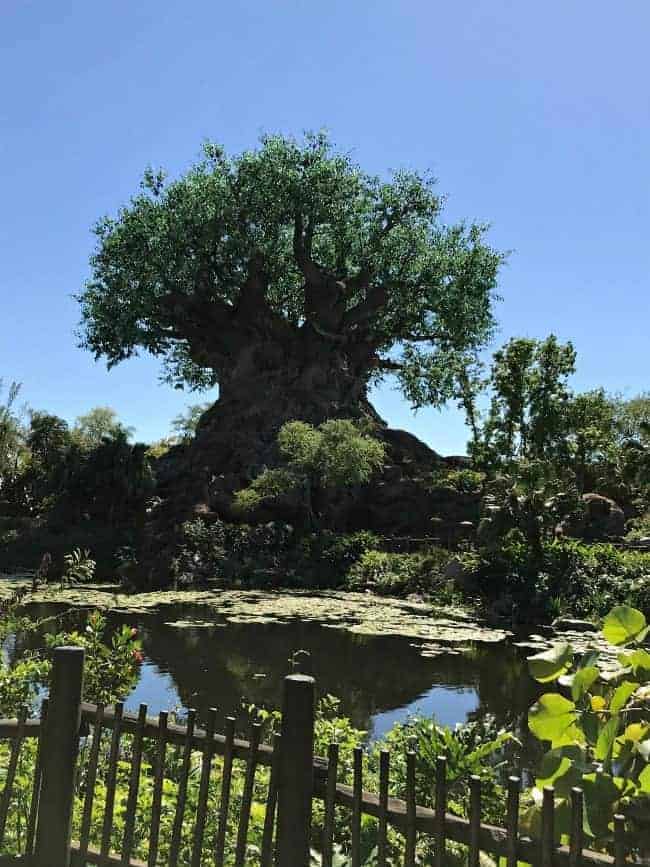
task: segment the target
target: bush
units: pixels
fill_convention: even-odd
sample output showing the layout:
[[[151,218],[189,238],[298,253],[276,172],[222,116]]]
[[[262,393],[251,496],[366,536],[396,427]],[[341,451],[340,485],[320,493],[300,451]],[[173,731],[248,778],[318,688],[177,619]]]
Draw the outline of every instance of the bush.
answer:
[[[90,552],[88,549],[82,550],[77,548],[64,556],[65,571],[62,577],[62,583],[72,584],[81,583],[86,583],[92,581],[95,573],[96,561],[90,557]]]
[[[533,736],[550,747],[537,768],[534,788],[524,795],[524,831],[536,833],[540,829],[542,794],[545,786],[554,785],[557,799],[555,812],[556,833],[568,834],[571,826],[570,801],[572,788],[579,785],[584,791],[584,829],[589,847],[614,853],[613,816],[622,813],[627,821],[626,841],[636,861],[650,849],[650,825],[647,808],[650,791],[650,755],[647,738],[650,715],[650,655],[643,646],[648,632],[647,620],[641,611],[626,606],[616,606],[603,621],[602,636],[616,654],[621,668],[615,678],[605,664],[599,667],[598,653],[577,654],[570,644],[560,644],[528,658],[530,673],[543,685],[556,684],[555,691],[541,695],[528,712],[528,729]]]
[[[366,555],[378,550],[380,543],[380,538],[370,531],[362,531],[350,534],[340,534],[330,531],[309,534],[302,537],[295,552],[291,552],[291,567],[311,583],[338,586],[347,582],[349,571]]]
[[[293,534],[292,528],[288,525],[277,522],[262,525],[230,524],[219,520],[209,523],[199,518],[184,524],[182,528],[182,541],[173,565],[177,580],[183,584],[202,583],[215,580],[224,583],[230,583],[236,580],[248,580],[261,570],[278,569],[283,560]]]
[[[628,524],[628,532],[625,537],[625,541],[631,543],[635,543],[644,538],[650,538],[650,512],[647,512],[635,519],[632,519]]]
[[[433,548],[426,553],[403,554],[378,551],[366,551],[350,570],[347,584],[350,589],[371,589],[382,595],[406,595],[416,592],[429,592],[444,580],[444,569],[451,556],[445,549]]]
[[[89,550],[97,565],[95,575],[96,580],[112,580],[116,577],[117,553],[122,546],[133,544],[133,530],[132,526],[110,527],[90,521],[68,527],[58,532],[46,526],[38,519],[17,519],[8,527],[8,522],[0,540],[0,571],[13,572],[36,569],[45,553],[49,552],[52,557],[52,568],[49,578],[60,578],[65,570],[64,556],[74,549]]]
[[[438,469],[433,472],[429,484],[430,488],[435,489],[441,488],[452,490],[458,493],[465,494],[476,494],[480,493],[484,486],[486,481],[486,477],[485,473],[467,468],[454,470]]]
[[[564,612],[579,616],[603,615],[615,604],[630,604],[644,611],[650,610],[650,552],[624,550],[607,543],[587,544],[574,540],[555,540],[542,544],[541,559],[534,555],[520,533],[514,531],[507,535],[501,547],[494,552],[482,551],[461,557],[465,569],[472,574],[479,589],[486,597],[493,598],[507,594],[526,611],[528,617],[551,617]]]
[[[208,524],[201,519],[183,524],[183,541],[175,562],[176,576],[183,584],[218,580],[226,584],[245,582],[250,585],[273,583],[314,586],[337,586],[344,583],[349,569],[365,552],[378,548],[379,538],[368,530],[348,535],[325,531],[298,536],[290,525],[276,522],[261,525],[231,524],[219,521]]]

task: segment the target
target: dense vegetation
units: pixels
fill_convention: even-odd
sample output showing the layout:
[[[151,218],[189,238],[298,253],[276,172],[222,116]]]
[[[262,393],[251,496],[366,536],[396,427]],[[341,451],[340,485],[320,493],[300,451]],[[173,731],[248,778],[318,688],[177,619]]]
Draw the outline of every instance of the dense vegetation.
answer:
[[[170,568],[170,579],[178,585],[299,586],[344,587],[397,595],[423,594],[476,604],[498,616],[548,619],[561,614],[602,615],[614,604],[627,603],[648,611],[650,560],[646,537],[650,536],[650,397],[644,394],[628,401],[600,390],[575,394],[567,382],[576,362],[574,350],[552,338],[542,341],[513,339],[496,353],[488,371],[474,364],[465,381],[464,401],[471,436],[466,464],[453,466],[438,460],[417,484],[426,503],[431,502],[429,539],[411,553],[399,553],[386,535],[358,522],[358,503],[363,489],[381,483],[389,455],[375,423],[334,418],[316,427],[300,420],[284,424],[277,435],[277,459],[231,495],[228,515],[199,511],[181,526]],[[65,573],[64,557],[74,549],[87,551],[97,563],[97,577],[138,583],[138,557],[157,498],[157,477],[172,453],[191,437],[201,415],[193,410],[174,420],[174,432],[157,444],[131,444],[129,431],[109,408],[96,407],[72,425],[44,411],[18,410],[19,387],[14,384],[6,391],[0,418],[0,527],[2,569],[36,568],[45,552],[52,554],[51,579]],[[444,512],[460,503],[471,520],[453,525]]]
[[[647,853],[650,843],[646,804],[650,790],[650,764],[648,716],[650,656],[642,646],[649,628],[642,612],[619,605],[603,621],[603,637],[620,651],[620,669],[615,679],[596,651],[578,655],[565,643],[528,658],[532,675],[548,689],[528,711],[529,732],[549,749],[529,771],[521,802],[523,829],[538,836],[543,787],[553,785],[558,799],[555,816],[557,840],[565,840],[570,830],[570,794],[575,784],[583,787],[585,800],[584,834],[588,848],[613,851],[612,815],[623,814],[628,822],[628,845],[637,855]],[[415,755],[415,787],[417,803],[433,808],[437,756],[447,757],[448,809],[456,815],[469,816],[469,778],[478,775],[482,782],[482,820],[501,825],[505,807],[506,773],[521,762],[517,732],[498,731],[489,718],[450,729],[439,726],[434,720],[416,716],[396,725],[379,741],[370,744],[339,711],[339,702],[330,695],[320,702],[316,716],[315,753],[326,756],[330,742],[339,744],[339,781],[351,783],[354,748],[362,746],[364,783],[367,790],[378,791],[381,750],[391,751],[391,795],[405,797],[407,752]],[[86,654],[85,700],[108,703],[126,697],[134,684],[142,655],[136,630],[126,626],[111,630],[99,612],[87,615],[84,629],[56,631],[56,623],[41,624],[20,617],[19,601],[5,608],[0,639],[11,633],[23,636],[48,627],[45,645],[41,651],[19,652],[0,664],[0,714],[14,715],[20,707],[34,708],[38,689],[48,684],[50,648],[63,643],[84,646]],[[34,741],[26,741],[20,753],[18,772],[9,811],[6,852],[22,851],[36,757]],[[152,800],[156,744],[145,740],[134,842],[136,857],[146,859]],[[159,855],[167,858],[182,764],[181,751],[171,750],[166,765]],[[127,816],[131,739],[125,737],[118,767],[112,847],[119,852]],[[269,781],[269,770],[261,766],[256,774],[247,863],[257,864],[264,825],[264,804]],[[200,788],[202,753],[192,753],[180,861],[190,857],[194,816]],[[235,761],[225,863],[231,864],[245,776],[244,764]],[[91,841],[101,839],[104,798],[104,764],[101,760],[91,824]],[[337,810],[334,835],[342,864],[347,864],[350,847],[349,816]],[[279,712],[248,705],[251,721],[261,723],[264,739],[270,739],[280,722]],[[79,832],[86,782],[84,767],[91,741],[84,735],[73,826]],[[364,816],[362,824],[362,863],[372,865],[376,836],[376,821]],[[217,815],[216,802],[210,801],[202,863],[212,864]],[[397,864],[403,857],[403,836],[390,829],[389,851]],[[319,849],[323,826],[322,805],[316,802],[313,825],[314,849]],[[435,856],[432,838],[420,838],[418,856],[427,864]],[[448,844],[450,863],[465,863],[464,847]],[[218,792],[223,760],[217,757],[212,772],[213,791]],[[6,767],[8,748],[0,743],[0,767]],[[110,750],[110,737],[105,736],[100,750]]]
[[[90,277],[81,293],[81,344],[113,366],[143,349],[162,359],[167,380],[178,387],[220,386],[217,404],[196,404],[173,421],[171,435],[153,444],[131,443],[131,432],[109,407],[96,407],[70,424],[46,411],[20,409],[20,384],[7,384],[0,408],[0,569],[36,568],[45,552],[51,555],[50,577],[62,575],[66,553],[89,550],[99,576],[147,587],[204,583],[349,586],[387,593],[434,593],[476,599],[497,614],[517,615],[525,598],[528,616],[547,617],[563,611],[600,614],[614,601],[645,605],[649,554],[596,546],[624,541],[647,545],[650,534],[650,394],[625,399],[598,389],[578,394],[570,387],[576,364],[575,348],[551,335],[546,339],[512,338],[486,362],[483,351],[494,332],[497,275],[504,257],[486,243],[486,226],[442,223],[442,201],[430,176],[401,170],[385,181],[368,174],[320,133],[300,141],[280,136],[264,136],[258,148],[230,158],[218,145],[206,144],[202,160],[176,181],[148,169],[139,193],[114,216],[98,221]],[[390,376],[415,408],[454,401],[464,410],[470,435],[467,458],[443,459],[410,435],[388,429],[368,402],[368,388]],[[413,553],[401,554],[393,536],[429,537]]]

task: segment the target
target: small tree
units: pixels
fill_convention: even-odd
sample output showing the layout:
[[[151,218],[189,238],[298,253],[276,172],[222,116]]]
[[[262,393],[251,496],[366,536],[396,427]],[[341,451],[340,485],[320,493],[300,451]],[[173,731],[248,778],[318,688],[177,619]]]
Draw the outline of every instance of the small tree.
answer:
[[[106,439],[111,440],[120,438],[129,439],[135,428],[125,426],[120,422],[114,409],[107,406],[99,406],[91,409],[88,413],[77,418],[72,433],[82,447],[92,449],[102,444]]]
[[[174,435],[182,441],[189,441],[194,437],[197,427],[202,415],[208,410],[211,404],[207,403],[199,403],[188,406],[185,411],[177,416],[172,420],[171,425]]]
[[[12,382],[8,390],[5,402],[0,405],[0,491],[8,485],[16,477],[27,454],[25,439],[25,432],[21,421],[21,417],[15,406],[21,387],[19,383]],[[0,393],[4,383],[0,378]]]
[[[490,409],[483,430],[483,443],[486,459],[494,464],[504,466],[518,459],[555,461],[564,449],[563,435],[566,425],[566,407],[570,397],[567,379],[575,371],[575,351],[571,343],[561,344],[553,334],[543,341],[524,338],[514,338],[494,354],[490,377],[493,394]]]
[[[366,484],[383,465],[385,458],[385,447],[381,442],[364,431],[360,425],[345,419],[328,420],[317,427],[301,421],[287,422],[280,430],[277,440],[282,462],[280,467],[263,471],[248,487],[236,493],[234,502],[235,508],[242,512],[251,512],[266,502],[275,500],[294,491],[301,491],[310,524],[318,523],[323,519],[324,498],[328,490]]]

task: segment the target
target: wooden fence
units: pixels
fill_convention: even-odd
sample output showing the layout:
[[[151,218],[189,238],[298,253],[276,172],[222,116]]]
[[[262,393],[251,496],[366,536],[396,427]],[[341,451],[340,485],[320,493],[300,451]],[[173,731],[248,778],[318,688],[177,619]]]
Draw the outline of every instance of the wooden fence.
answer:
[[[120,703],[111,708],[82,704],[83,651],[79,648],[59,648],[55,650],[49,701],[44,703],[40,719],[0,720],[0,742],[9,741],[0,806],[0,854],[9,822],[20,822],[20,854],[0,855],[0,866],[55,867],[92,864],[137,867],[214,864],[220,867],[254,864],[263,867],[308,867],[310,844],[320,851],[323,867],[332,867],[335,821],[347,816],[350,844],[349,865],[361,866],[362,816],[375,817],[376,867],[388,867],[389,826],[403,837],[403,867],[415,867],[418,839],[431,838],[434,867],[445,865],[447,842],[463,845],[469,867],[478,867],[481,851],[512,867],[523,861],[542,867],[602,867],[626,864],[624,817],[615,817],[615,857],[583,849],[581,790],[572,790],[572,832],[569,846],[556,845],[554,830],[554,793],[551,787],[544,789],[541,838],[535,841],[519,833],[519,779],[509,778],[504,827],[494,827],[481,822],[481,780],[476,776],[470,780],[470,819],[447,813],[446,759],[438,756],[435,780],[435,810],[416,805],[416,752],[407,751],[405,800],[389,797],[391,754],[381,752],[378,794],[363,790],[363,749],[354,749],[352,787],[339,782],[339,746],[332,742],[325,758],[313,756],[314,708],[314,679],[296,674],[284,679],[282,730],[270,746],[260,742],[260,725],[253,725],[249,741],[234,738],[235,719],[227,718],[224,735],[216,733],[216,711],[211,711],[206,730],[198,730],[191,710],[183,727],[170,722],[167,712],[152,720],[143,704],[137,714],[126,713]],[[30,797],[23,801],[19,818],[11,815],[23,747],[31,742],[33,778],[29,781]],[[263,811],[261,842],[253,852],[248,843],[253,806]],[[323,830],[319,840],[313,840],[312,805],[315,798],[323,802]],[[242,762],[241,787],[233,794],[233,766]],[[175,804],[171,812],[163,793],[173,777]],[[195,773],[193,802],[188,805],[188,782]],[[175,772],[170,775],[167,760],[175,752]],[[260,768],[264,770],[264,793],[258,789]],[[141,798],[147,802],[144,837]],[[122,817],[116,841],[116,812]],[[74,799],[78,802],[73,836]]]

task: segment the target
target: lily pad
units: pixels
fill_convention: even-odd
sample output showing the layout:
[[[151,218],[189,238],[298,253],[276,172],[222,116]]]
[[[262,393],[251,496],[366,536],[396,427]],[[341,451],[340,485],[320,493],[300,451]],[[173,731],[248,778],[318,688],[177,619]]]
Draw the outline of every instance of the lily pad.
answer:
[[[191,605],[197,620],[183,619],[194,627],[198,621],[214,626],[215,622],[271,624],[291,623],[296,621],[317,623],[324,627],[344,630],[365,636],[399,636],[411,639],[435,651],[445,648],[462,650],[474,644],[496,644],[506,641],[511,635],[509,631],[491,627],[477,619],[471,612],[458,608],[447,610],[426,602],[373,596],[369,594],[338,591],[248,591],[242,590],[162,591],[128,594],[112,587],[108,589],[79,587],[64,589],[42,588],[26,597],[27,602],[61,603],[71,608],[93,608],[120,614],[127,611],[141,615],[151,612],[162,612],[174,606]]]

